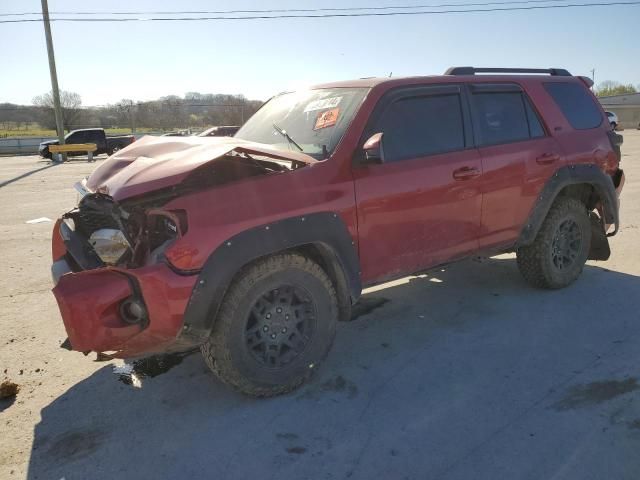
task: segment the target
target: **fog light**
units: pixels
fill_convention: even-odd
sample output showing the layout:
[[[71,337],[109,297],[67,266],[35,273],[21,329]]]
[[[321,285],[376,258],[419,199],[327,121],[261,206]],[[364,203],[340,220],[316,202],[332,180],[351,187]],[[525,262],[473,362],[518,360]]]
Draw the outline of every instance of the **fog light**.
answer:
[[[147,318],[147,312],[146,308],[142,302],[134,298],[129,298],[120,303],[120,313],[122,318],[126,323],[131,324],[137,324],[145,322]]]

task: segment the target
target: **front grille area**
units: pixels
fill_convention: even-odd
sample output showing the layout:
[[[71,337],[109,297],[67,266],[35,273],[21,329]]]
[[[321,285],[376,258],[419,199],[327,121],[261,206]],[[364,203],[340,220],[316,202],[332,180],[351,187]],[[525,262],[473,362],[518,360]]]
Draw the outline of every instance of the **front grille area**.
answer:
[[[108,228],[119,229],[120,226],[117,220],[118,216],[118,207],[110,196],[99,194],[89,194],[82,198],[77,208],[65,215],[65,218],[73,219],[75,231],[81,234],[88,239],[92,233],[99,229]]]
[[[94,231],[105,228],[111,228],[116,229],[120,227],[112,216],[104,213],[88,209],[79,209],[74,219],[76,230],[81,231],[85,236],[89,237]]]

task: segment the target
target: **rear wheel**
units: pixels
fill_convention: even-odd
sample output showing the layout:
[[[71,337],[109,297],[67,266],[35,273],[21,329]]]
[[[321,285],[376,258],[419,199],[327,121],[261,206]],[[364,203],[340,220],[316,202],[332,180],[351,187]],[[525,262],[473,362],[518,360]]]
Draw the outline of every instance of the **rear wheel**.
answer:
[[[306,380],[327,354],[333,342],[338,312],[336,294],[332,282],[319,265],[298,254],[280,254],[259,261],[243,270],[229,289],[221,306],[210,338],[200,347],[206,363],[219,378],[243,393],[254,396],[273,396],[293,390]]]
[[[117,145],[115,145],[108,151],[108,155],[110,156],[112,155],[121,149],[121,147]]]
[[[536,287],[554,289],[565,287],[575,281],[581,273],[586,262],[590,248],[591,232],[590,222],[587,210],[584,204],[574,198],[559,198],[552,206],[533,244],[517,249],[517,261],[520,272],[529,283]]]

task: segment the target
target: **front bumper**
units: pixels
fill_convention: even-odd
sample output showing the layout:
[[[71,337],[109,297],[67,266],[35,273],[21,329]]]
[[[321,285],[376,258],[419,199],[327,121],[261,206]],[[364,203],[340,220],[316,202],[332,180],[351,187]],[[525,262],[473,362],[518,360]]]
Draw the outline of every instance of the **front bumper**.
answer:
[[[183,324],[183,315],[198,275],[177,275],[166,264],[156,264],[135,269],[123,269],[109,266],[80,271],[66,248],[66,243],[60,233],[60,220],[55,225],[53,233],[53,256],[52,275],[54,283],[53,291],[59,307],[72,349],[83,352],[105,352],[116,358],[126,358],[171,350],[179,350],[181,346],[175,343]],[[121,309],[122,303],[133,299],[142,302],[147,312],[145,321],[135,324],[125,321]]]

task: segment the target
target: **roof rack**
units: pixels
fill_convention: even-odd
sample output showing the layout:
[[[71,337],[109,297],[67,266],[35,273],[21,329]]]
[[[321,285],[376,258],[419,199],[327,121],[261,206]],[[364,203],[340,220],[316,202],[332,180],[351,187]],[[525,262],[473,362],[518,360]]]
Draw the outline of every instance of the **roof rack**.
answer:
[[[493,68],[461,67],[451,67],[445,71],[445,75],[474,75],[477,73],[501,73],[524,74],[548,74],[552,76],[572,76],[566,69],[554,68],[543,69],[529,68]]]

